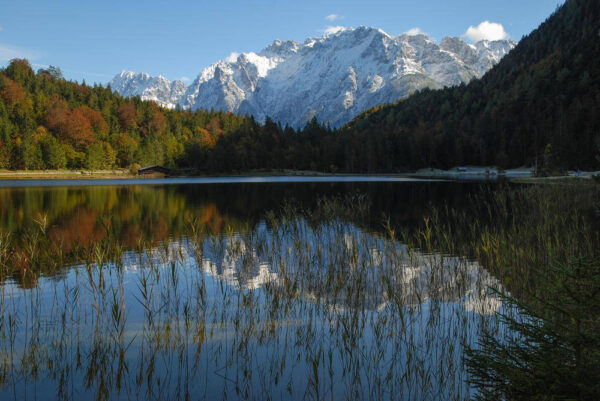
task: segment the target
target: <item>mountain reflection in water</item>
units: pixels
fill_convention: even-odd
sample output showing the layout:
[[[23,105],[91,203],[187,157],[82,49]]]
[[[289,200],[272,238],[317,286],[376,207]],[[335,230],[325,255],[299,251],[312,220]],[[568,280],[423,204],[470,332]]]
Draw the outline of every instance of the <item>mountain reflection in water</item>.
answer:
[[[474,344],[483,326],[503,330],[492,313],[504,308],[488,287],[501,288],[498,282],[477,263],[460,256],[413,249],[382,230],[382,214],[394,220],[395,224],[414,228],[427,208],[425,200],[460,206],[470,187],[461,193],[439,184],[383,185],[383,187],[316,186],[308,195],[306,187],[283,186],[188,188],[143,188],[34,189],[0,194],[2,227],[15,227],[15,262],[29,255],[27,245],[39,223],[27,223],[26,215],[43,216],[48,240],[40,239],[38,245],[64,244],[64,264],[52,271],[44,271],[51,258],[42,263],[34,283],[17,274],[5,277],[0,289],[2,313],[0,355],[0,399],[276,399],[468,399],[472,396],[461,357],[464,344]],[[362,195],[352,195],[351,204],[338,200],[357,191],[366,193],[370,201],[361,206]],[[292,200],[295,206],[271,213]]]

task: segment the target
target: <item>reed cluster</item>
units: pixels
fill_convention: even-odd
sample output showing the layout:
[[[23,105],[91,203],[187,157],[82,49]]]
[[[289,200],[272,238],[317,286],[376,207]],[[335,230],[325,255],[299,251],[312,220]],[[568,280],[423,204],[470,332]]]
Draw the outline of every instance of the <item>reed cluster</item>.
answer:
[[[313,211],[290,204],[267,214],[258,225],[215,232],[197,220],[188,221],[187,236],[161,241],[139,239],[135,249],[126,249],[118,237],[110,235],[94,244],[77,250],[75,259],[66,260],[58,245],[49,239],[42,215],[38,225],[21,240],[26,251],[14,252],[12,235],[0,234],[0,339],[0,398],[20,400],[51,398],[66,400],[153,399],[315,399],[466,400],[482,394],[463,360],[465,353],[480,347],[483,334],[501,344],[518,334],[511,322],[528,319],[521,305],[506,300],[509,293],[526,300],[544,291],[539,274],[553,277],[547,263],[573,255],[592,256],[599,250],[596,214],[597,190],[533,187],[505,189],[473,200],[473,214],[450,209],[433,209],[419,230],[407,232],[383,216],[382,229],[374,233],[367,224],[369,199],[359,195],[344,199],[321,199]],[[15,274],[28,274],[35,279],[31,286],[15,279]]]
[[[284,210],[268,214],[262,224],[244,231],[227,230],[220,234],[209,233],[204,226],[190,222],[188,237],[156,244],[140,240],[136,250],[123,250],[116,239],[103,241],[82,253],[84,261],[56,276],[40,276],[35,287],[21,288],[9,280],[1,286],[0,395],[10,399],[35,399],[50,387],[58,399],[283,399],[469,399],[471,393],[461,358],[464,344],[474,344],[481,325],[498,326],[493,314],[502,306],[487,290],[487,286],[499,284],[474,262],[457,256],[414,250],[391,236],[375,235],[335,216],[342,206],[323,201],[321,223],[305,218],[305,213],[288,206]],[[45,242],[41,228],[36,246]]]

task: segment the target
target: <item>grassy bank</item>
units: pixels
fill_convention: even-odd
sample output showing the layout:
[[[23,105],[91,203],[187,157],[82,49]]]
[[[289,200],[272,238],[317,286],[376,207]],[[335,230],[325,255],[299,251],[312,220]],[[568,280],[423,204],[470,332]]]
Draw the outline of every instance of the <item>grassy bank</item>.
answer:
[[[0,179],[96,179],[119,178],[135,178],[136,176],[127,169],[117,169],[113,170],[0,170]]]
[[[182,172],[174,171],[172,177],[204,177],[287,176],[378,176],[454,180],[460,181],[467,180],[482,181],[504,179],[512,182],[529,184],[533,183],[556,182],[564,183],[581,182],[586,182],[595,174],[600,172],[583,172],[578,176],[574,173],[565,176],[535,177],[531,175],[531,169],[517,169],[501,172],[493,167],[488,168],[482,167],[469,167],[464,169],[456,168],[450,170],[424,169],[415,172],[368,174],[362,174],[334,173],[309,170],[279,169],[256,169],[244,171],[234,171],[226,173],[213,173],[209,174],[197,171],[193,172],[187,171]],[[113,170],[0,170],[0,179],[95,179],[142,178],[128,169],[115,169]],[[143,178],[164,178],[164,174],[157,173],[143,176]]]
[[[0,179],[82,179],[145,178],[162,178],[166,175],[158,173],[145,175],[141,177],[127,169],[116,169],[114,170],[0,170]],[[275,169],[256,169],[258,170],[239,171],[235,171],[227,173],[218,173],[208,174],[200,172],[181,172],[174,171],[172,177],[221,177],[268,176],[355,176],[364,174],[335,174],[309,170]],[[401,174],[385,174],[385,176],[398,176]]]

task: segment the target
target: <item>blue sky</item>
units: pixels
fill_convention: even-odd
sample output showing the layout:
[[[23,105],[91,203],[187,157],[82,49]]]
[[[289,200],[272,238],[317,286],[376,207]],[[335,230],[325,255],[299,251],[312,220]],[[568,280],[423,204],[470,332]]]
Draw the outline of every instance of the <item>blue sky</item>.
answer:
[[[1,0],[0,5],[0,65],[5,65],[10,58],[25,57],[36,67],[51,65],[59,66],[67,78],[81,81],[105,83],[123,69],[165,76],[170,79],[193,78],[205,67],[235,52],[259,51],[275,39],[304,41],[307,37],[320,37],[330,27],[356,27],[362,25],[377,27],[394,36],[417,28],[439,42],[445,36],[477,37],[501,31],[516,40],[533,30],[554,11],[564,0],[365,0],[361,1],[347,0],[216,0],[209,1],[173,0],[169,1],[87,0]],[[486,24],[479,26],[484,21],[502,25]]]

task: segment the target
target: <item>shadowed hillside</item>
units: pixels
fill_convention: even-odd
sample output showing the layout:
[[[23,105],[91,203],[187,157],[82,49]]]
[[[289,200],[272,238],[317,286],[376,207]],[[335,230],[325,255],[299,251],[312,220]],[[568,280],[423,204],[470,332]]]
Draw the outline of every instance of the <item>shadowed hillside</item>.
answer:
[[[481,79],[462,86],[435,91],[427,90],[395,104],[372,109],[358,116],[346,129],[346,134],[376,150],[377,160],[367,157],[359,161],[355,168],[379,169],[386,168],[449,167],[462,164],[498,165],[502,167],[539,164],[552,164],[559,168],[596,168],[600,125],[600,2],[593,0],[569,0],[537,29],[527,36],[494,68]]]

